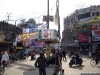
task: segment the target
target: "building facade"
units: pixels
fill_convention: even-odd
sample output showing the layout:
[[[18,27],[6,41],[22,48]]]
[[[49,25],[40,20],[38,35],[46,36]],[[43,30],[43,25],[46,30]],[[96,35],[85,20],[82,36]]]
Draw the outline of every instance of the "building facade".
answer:
[[[91,30],[81,30],[80,28],[78,29],[74,28],[78,25],[82,25],[82,23],[90,21],[94,18],[98,16],[100,16],[100,6],[98,5],[96,6],[91,6],[86,8],[80,9],[75,10],[75,11],[66,17],[64,19],[64,29],[62,33],[62,42],[63,46],[67,46],[65,47],[72,46],[79,46],[81,48],[90,48],[91,44],[91,39],[90,41],[91,37]]]
[[[19,28],[14,25],[7,23],[3,21],[1,21],[0,24],[0,52],[4,51],[8,51],[8,52],[12,49],[10,49],[13,44],[14,40],[15,42],[16,36],[16,35],[21,34],[19,33],[23,33],[22,32]]]

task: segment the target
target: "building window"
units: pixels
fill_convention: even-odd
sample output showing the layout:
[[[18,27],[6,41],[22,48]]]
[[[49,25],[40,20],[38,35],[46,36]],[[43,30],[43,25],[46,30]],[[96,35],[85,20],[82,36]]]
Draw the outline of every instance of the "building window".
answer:
[[[99,12],[96,12],[96,15],[99,16]]]
[[[94,16],[94,13],[92,13],[92,16]]]
[[[73,22],[73,19],[71,19],[71,22]]]
[[[80,15],[78,15],[78,19],[80,19],[78,20],[90,17],[90,12],[85,13]]]

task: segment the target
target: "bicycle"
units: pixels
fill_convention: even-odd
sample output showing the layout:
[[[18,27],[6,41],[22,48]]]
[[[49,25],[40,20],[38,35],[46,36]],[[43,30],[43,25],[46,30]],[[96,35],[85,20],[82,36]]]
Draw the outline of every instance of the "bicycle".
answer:
[[[0,75],[3,75],[5,71],[5,68],[3,64],[1,62],[0,65]]]
[[[91,52],[89,52],[86,57],[89,61],[90,58],[92,58]]]
[[[100,59],[99,57],[98,64],[96,64],[96,58],[92,58],[90,62],[91,66],[93,67],[97,65],[100,66]]]

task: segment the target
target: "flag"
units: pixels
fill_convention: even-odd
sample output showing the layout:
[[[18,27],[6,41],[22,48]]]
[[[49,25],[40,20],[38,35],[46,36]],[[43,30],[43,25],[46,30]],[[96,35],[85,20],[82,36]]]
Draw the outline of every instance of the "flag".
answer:
[[[55,19],[55,25],[57,25],[58,27],[59,23],[59,7],[58,0],[56,2],[56,8]]]

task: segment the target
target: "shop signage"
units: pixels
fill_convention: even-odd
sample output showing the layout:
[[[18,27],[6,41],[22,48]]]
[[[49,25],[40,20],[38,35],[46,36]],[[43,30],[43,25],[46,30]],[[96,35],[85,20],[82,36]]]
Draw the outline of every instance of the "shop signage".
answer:
[[[78,37],[78,41],[81,42],[89,42],[89,37],[81,34],[79,34]]]

